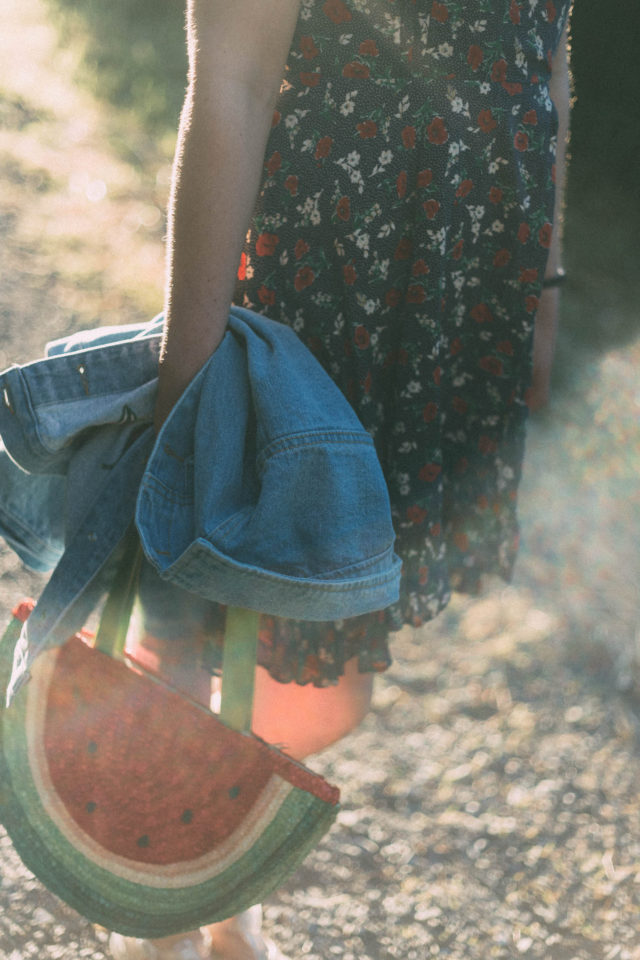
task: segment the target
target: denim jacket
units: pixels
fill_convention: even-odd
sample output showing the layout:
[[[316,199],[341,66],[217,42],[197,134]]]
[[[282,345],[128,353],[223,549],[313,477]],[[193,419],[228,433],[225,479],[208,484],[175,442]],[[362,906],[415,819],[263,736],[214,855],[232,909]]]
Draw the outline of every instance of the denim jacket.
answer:
[[[59,644],[82,626],[108,585],[108,566],[134,516],[145,554],[161,577],[204,598],[288,618],[329,621],[382,609],[398,599],[401,563],[393,551],[394,536],[387,490],[372,440],[337,387],[290,329],[244,309],[233,306],[224,340],[187,388],[155,438],[152,424],[162,317],[148,324],[92,330],[49,344],[44,360],[6,370],[0,377],[0,532],[27,564],[42,571],[56,566],[17,645],[9,698],[27,676],[30,663],[43,648]]]

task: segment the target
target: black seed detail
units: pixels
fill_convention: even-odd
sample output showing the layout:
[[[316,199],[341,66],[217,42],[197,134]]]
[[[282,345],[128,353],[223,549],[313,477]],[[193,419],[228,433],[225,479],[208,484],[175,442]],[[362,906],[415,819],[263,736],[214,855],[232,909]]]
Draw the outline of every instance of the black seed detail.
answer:
[[[148,835],[144,835],[139,837],[137,841],[137,846],[144,848],[148,847],[150,843]]]
[[[193,819],[193,811],[186,809],[181,816],[181,822],[184,824],[190,824]]]
[[[233,799],[237,798],[240,793],[240,787],[236,785],[229,789],[228,793],[230,798]]]
[[[89,753],[91,754],[95,754],[96,753],[98,749],[98,745],[94,741],[90,741],[87,748]]]
[[[97,809],[97,804],[94,802],[88,802],[86,805],[86,811],[91,814],[92,813]]]

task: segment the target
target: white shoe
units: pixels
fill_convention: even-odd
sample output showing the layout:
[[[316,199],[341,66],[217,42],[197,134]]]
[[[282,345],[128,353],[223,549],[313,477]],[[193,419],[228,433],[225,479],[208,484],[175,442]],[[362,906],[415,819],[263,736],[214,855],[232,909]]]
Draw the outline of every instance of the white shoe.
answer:
[[[211,938],[206,930],[202,931],[198,930],[176,937],[171,937],[154,941],[124,936],[118,933],[111,933],[109,940],[109,948],[114,960],[212,960],[215,956],[211,950]]]
[[[261,932],[262,910],[260,905],[256,905],[238,916],[213,927],[214,939],[207,927],[181,935],[157,940],[150,940],[127,937],[115,932],[110,935],[109,948],[114,960],[250,960],[287,960],[273,941],[264,939]]]
[[[211,960],[288,960],[273,942],[264,938],[262,934],[262,907],[258,904],[230,919],[203,929],[212,936]]]

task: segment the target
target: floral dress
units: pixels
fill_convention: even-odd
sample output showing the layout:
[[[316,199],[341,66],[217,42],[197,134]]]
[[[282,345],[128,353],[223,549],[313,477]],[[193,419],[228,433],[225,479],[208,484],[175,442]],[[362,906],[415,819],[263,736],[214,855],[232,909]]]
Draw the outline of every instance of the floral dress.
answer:
[[[483,573],[510,576],[517,548],[516,498],[523,454],[533,328],[552,232],[557,117],[549,95],[550,64],[569,14],[570,0],[304,0],[265,156],[263,183],[238,273],[236,301],[293,327],[345,394],[374,439],[389,489],[403,571],[400,603],[382,613],[340,623],[298,623],[263,617],[259,660],[278,679],[323,685],[336,682],[346,659],[357,654],[361,670],[382,670],[390,663],[386,635],[406,622],[419,625],[438,614],[454,589],[474,592]],[[215,668],[221,635],[219,612],[211,611],[212,659]]]

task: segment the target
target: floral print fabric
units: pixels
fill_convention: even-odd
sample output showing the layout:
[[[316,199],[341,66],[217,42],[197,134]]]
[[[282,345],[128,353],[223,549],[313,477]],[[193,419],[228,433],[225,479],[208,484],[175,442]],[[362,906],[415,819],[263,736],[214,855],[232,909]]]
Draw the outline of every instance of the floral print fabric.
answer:
[[[510,576],[517,545],[516,497],[523,453],[533,327],[552,231],[556,118],[549,94],[550,64],[570,11],[567,0],[304,0],[265,157],[264,180],[239,269],[236,301],[293,327],[344,392],[375,441],[389,487],[399,553],[404,562],[401,602],[382,614],[338,624],[302,624],[263,618],[261,661],[278,679],[323,684],[336,682],[346,658],[358,653],[364,671],[388,666],[387,633],[407,622],[418,625],[438,614],[454,588],[473,592],[483,572]]]

